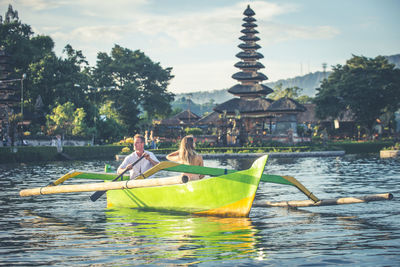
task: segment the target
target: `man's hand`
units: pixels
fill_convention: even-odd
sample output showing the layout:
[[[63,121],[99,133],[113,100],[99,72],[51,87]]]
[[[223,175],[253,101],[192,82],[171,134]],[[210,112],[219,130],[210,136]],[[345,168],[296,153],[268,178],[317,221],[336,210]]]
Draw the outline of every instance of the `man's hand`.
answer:
[[[147,160],[154,166],[158,164],[158,162],[154,161],[150,156],[148,153],[144,153],[143,156],[146,160]]]
[[[127,170],[131,170],[133,168],[133,164],[131,164],[127,165],[128,166],[124,169]]]
[[[146,153],[143,153],[143,157],[147,160],[151,159],[150,158],[150,155]]]

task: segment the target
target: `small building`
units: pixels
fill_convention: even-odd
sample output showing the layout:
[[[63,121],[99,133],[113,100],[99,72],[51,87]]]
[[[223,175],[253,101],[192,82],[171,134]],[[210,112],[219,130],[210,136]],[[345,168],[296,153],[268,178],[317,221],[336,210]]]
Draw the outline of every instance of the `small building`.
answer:
[[[167,136],[171,138],[176,138],[184,135],[185,128],[189,128],[196,127],[196,123],[201,117],[194,113],[189,110],[185,110],[169,118],[164,119],[153,122],[154,128],[154,136]]]

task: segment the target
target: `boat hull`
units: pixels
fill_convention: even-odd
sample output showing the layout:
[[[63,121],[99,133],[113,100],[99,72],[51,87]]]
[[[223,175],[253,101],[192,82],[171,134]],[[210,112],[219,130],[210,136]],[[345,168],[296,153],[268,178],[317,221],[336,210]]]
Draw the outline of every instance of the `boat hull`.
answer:
[[[107,207],[123,207],[180,212],[191,213],[202,215],[207,215],[229,217],[247,217],[249,213],[267,160],[267,155],[255,161],[250,169],[216,177],[205,178],[200,180],[192,181],[183,184],[116,190],[111,190],[107,191]]]

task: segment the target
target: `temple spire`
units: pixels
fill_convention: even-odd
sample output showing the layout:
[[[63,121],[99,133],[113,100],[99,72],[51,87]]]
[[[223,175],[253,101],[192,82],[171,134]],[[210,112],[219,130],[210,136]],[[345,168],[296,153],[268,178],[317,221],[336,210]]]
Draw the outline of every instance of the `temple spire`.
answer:
[[[238,81],[240,83],[228,89],[228,92],[241,98],[254,98],[271,93],[273,90],[266,86],[261,84],[261,82],[268,79],[264,74],[257,71],[265,66],[257,61],[263,58],[263,55],[256,51],[262,47],[255,43],[261,39],[255,35],[259,33],[255,28],[257,27],[256,20],[254,17],[255,13],[248,5],[243,14],[246,16],[243,19],[244,23],[242,25],[243,29],[240,32],[244,34],[239,39],[244,42],[238,45],[238,47],[243,50],[235,56],[242,60],[233,65],[242,71],[232,74],[232,78]]]

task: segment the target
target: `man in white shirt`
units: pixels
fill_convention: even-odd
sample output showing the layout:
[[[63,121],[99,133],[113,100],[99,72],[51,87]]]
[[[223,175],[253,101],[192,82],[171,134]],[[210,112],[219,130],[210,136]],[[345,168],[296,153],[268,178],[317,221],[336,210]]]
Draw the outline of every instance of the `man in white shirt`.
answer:
[[[151,152],[144,150],[145,139],[142,135],[136,134],[134,137],[134,145],[135,151],[131,154],[127,156],[117,170],[117,174],[120,174],[126,170],[130,170],[130,179],[133,179],[142,174],[149,169],[154,166],[158,164],[159,162],[155,155]],[[132,167],[133,163],[137,161],[141,156],[145,157],[133,166]]]

